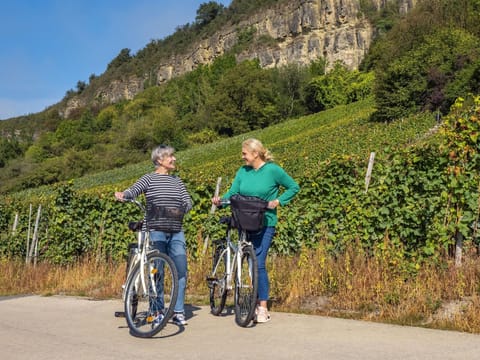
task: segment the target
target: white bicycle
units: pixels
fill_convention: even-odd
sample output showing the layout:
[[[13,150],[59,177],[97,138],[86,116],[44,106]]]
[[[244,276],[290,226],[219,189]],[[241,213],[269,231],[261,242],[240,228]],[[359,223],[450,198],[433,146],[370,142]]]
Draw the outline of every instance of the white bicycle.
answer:
[[[248,326],[255,316],[258,286],[258,274],[257,261],[254,248],[249,239],[251,232],[241,225],[242,221],[235,209],[233,202],[223,200],[222,205],[230,204],[232,207],[232,216],[225,216],[220,219],[220,223],[226,225],[226,237],[212,241],[213,251],[213,256],[212,271],[206,278],[210,296],[210,301],[211,313],[217,316],[221,314],[225,307],[227,296],[234,289],[234,298],[235,320],[238,325],[244,327]],[[267,207],[268,202],[256,199],[252,202],[255,211],[260,211],[262,215]],[[235,241],[232,237],[234,229],[238,229],[238,241]],[[260,223],[263,224],[263,217]]]
[[[129,245],[129,255],[127,261],[127,271],[126,282],[123,289],[124,315],[132,336],[145,338],[154,336],[163,329],[173,314],[178,294],[178,274],[173,260],[167,255],[151,248],[150,243],[149,232],[143,230],[143,220],[129,223],[129,229],[137,233],[137,242]],[[146,208],[136,200],[123,200],[135,203],[144,213]],[[121,316],[121,313],[115,313],[116,316]]]

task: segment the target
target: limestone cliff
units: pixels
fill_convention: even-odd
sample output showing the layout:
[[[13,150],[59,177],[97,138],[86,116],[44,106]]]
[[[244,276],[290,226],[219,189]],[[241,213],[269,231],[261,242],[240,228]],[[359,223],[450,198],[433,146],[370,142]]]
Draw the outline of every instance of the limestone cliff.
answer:
[[[374,39],[375,30],[361,12],[359,0],[294,0],[257,13],[247,20],[233,26],[227,26],[212,36],[194,44],[188,53],[175,54],[166,62],[158,64],[155,74],[155,83],[160,84],[194,69],[200,64],[210,64],[217,57],[232,49],[237,43],[239,32],[253,28],[254,39],[270,38],[269,45],[253,45],[237,55],[238,61],[258,58],[262,67],[267,68],[285,65],[291,63],[306,64],[321,57],[327,60],[328,67],[340,60],[352,69],[357,69]],[[131,77],[127,80],[114,80],[106,87],[96,90],[95,98],[104,103],[113,103],[123,99],[130,99],[143,90],[143,84],[146,78]],[[379,11],[389,3],[398,4],[400,13],[405,13],[415,6],[416,0],[372,0]],[[68,102],[64,113],[65,117],[85,102],[81,97],[75,97]]]

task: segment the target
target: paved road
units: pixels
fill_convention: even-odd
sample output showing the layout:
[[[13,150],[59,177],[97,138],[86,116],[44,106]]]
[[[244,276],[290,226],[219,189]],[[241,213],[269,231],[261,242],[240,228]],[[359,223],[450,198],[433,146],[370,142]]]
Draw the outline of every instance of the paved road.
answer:
[[[390,325],[324,317],[282,313],[273,313],[269,323],[246,328],[236,326],[232,315],[217,317],[210,315],[208,308],[201,306],[187,306],[189,325],[182,327],[170,324],[153,339],[141,339],[130,336],[124,319],[113,317],[114,312],[123,308],[120,300],[95,301],[82,298],[56,296],[50,297],[27,296],[12,298],[0,298],[0,360],[16,360],[93,359],[98,360],[117,359],[204,359],[209,360],[252,359],[295,359],[320,359],[325,360],[356,359],[382,360],[399,359],[456,359],[480,359],[480,335]]]

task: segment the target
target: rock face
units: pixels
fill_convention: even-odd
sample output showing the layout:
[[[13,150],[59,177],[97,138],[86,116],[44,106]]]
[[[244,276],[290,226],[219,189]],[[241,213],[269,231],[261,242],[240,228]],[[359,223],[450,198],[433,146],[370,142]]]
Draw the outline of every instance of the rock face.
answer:
[[[347,66],[354,68],[358,66],[372,40],[372,27],[366,19],[358,17],[359,9],[359,1],[319,0],[302,0],[292,2],[282,7],[273,8],[258,14],[247,21],[239,24],[238,28],[255,27],[255,38],[266,37],[276,40],[276,46],[249,49],[238,56],[239,61],[256,58],[260,60],[261,66],[265,68],[284,65],[291,63],[307,64],[313,60],[323,57],[331,64],[337,60],[343,60]],[[237,32],[227,30],[216,35],[215,38],[208,39],[199,44],[196,50],[186,59],[176,59],[175,69],[177,73],[193,68],[195,64],[209,62],[218,54],[222,54],[236,43]],[[162,71],[163,65],[159,70],[159,81],[165,79],[166,72]]]
[[[175,77],[195,69],[199,64],[210,64],[217,57],[232,49],[237,43],[239,33],[248,29],[254,33],[252,45],[237,56],[237,60],[258,59],[262,67],[269,68],[295,63],[305,65],[320,58],[327,59],[327,70],[337,61],[341,61],[350,69],[357,69],[373,41],[375,30],[361,12],[360,0],[294,0],[262,11],[247,20],[233,26],[227,26],[212,36],[194,45],[188,53],[174,54],[167,62],[158,64],[155,79],[157,84],[161,84]],[[104,103],[114,103],[122,99],[131,99],[138,93],[144,90],[143,85],[146,78],[131,77],[127,80],[116,80],[110,83],[108,87],[96,90],[95,98]],[[378,12],[390,3],[399,4],[399,12],[404,14],[414,7],[417,0],[372,0]],[[64,113],[65,118],[76,108],[82,105],[82,99],[73,98],[68,103]],[[269,39],[268,45],[261,45],[260,39]]]

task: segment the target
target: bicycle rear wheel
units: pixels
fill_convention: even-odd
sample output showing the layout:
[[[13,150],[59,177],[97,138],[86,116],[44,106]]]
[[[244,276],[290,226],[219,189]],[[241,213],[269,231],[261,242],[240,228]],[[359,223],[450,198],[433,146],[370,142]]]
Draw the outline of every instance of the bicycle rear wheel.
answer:
[[[215,248],[213,259],[212,271],[211,275],[207,279],[207,284],[209,288],[211,313],[214,315],[220,315],[225,306],[227,295],[227,267],[226,240],[222,238],[222,241],[214,242]]]
[[[165,254],[155,250],[149,253],[143,267],[139,262],[135,267],[132,274],[127,282],[125,292],[126,294],[124,302],[125,317],[131,334],[135,336],[144,338],[153,336],[163,329],[173,314],[175,304],[178,294],[178,276],[176,268],[171,258]]]
[[[250,245],[245,245],[242,249],[241,259],[239,269],[237,266],[235,277],[235,294],[234,298],[235,308],[235,321],[239,326],[246,327],[252,321],[255,314],[258,286],[258,274],[257,261],[253,247]]]

